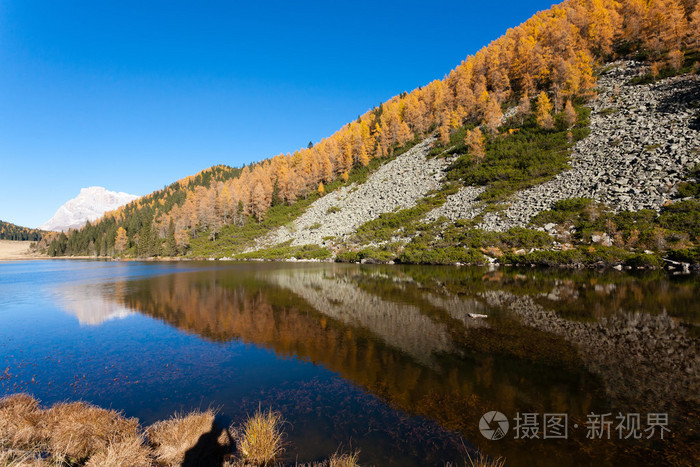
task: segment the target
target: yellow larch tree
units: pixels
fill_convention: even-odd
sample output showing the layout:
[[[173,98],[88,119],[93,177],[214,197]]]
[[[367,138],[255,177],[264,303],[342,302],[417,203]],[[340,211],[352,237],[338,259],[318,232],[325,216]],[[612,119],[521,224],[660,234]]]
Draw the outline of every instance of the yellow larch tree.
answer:
[[[694,44],[696,49],[700,47],[700,4],[699,2],[690,16],[689,26],[688,31],[688,44]]]
[[[128,238],[126,230],[122,227],[119,227],[116,232],[115,237],[115,241],[114,246],[116,253],[123,253],[126,249],[128,242]]]
[[[566,103],[564,110],[564,120],[569,128],[573,127],[576,123],[577,119],[577,114],[572,104],[570,98]]]
[[[553,118],[552,113],[553,106],[549,98],[543,90],[539,95],[537,101],[537,112],[536,116],[537,120],[537,124],[542,128],[547,129],[552,129],[554,126],[554,122]]]
[[[493,135],[498,134],[498,128],[501,124],[501,122],[503,115],[500,104],[498,102],[495,98],[492,98],[487,105],[484,114],[484,123],[489,132]]]
[[[465,143],[469,149],[469,153],[479,160],[483,159],[485,156],[485,139],[483,134],[478,127],[473,130],[468,130],[465,139]]]

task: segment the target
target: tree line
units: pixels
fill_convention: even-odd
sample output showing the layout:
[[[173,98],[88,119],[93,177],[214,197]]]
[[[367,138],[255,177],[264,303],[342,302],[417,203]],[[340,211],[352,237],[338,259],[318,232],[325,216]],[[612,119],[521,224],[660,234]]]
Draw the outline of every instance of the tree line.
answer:
[[[45,232],[38,229],[33,229],[16,225],[5,221],[0,221],[0,239],[5,240],[37,241],[41,240]]]

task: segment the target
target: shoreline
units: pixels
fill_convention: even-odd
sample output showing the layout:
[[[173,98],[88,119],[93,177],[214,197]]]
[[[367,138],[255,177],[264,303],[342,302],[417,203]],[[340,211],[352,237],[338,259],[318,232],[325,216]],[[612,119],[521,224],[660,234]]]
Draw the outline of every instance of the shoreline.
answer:
[[[435,266],[475,267],[529,269],[533,268],[546,269],[582,270],[586,269],[606,271],[612,270],[621,271],[657,271],[662,270],[672,274],[685,274],[700,273],[700,264],[678,262],[659,257],[665,263],[663,267],[644,265],[646,266],[631,266],[616,262],[607,264],[595,263],[590,264],[580,263],[570,263],[540,264],[527,262],[517,263],[464,263],[458,262],[442,264],[416,263],[403,263],[392,261],[385,261],[368,258],[357,261],[339,261],[335,259],[277,258],[238,258],[226,257],[220,258],[208,257],[179,257],[121,258],[94,256],[56,256],[52,257],[38,253],[31,253],[23,256],[5,257],[0,250],[0,263],[5,262],[32,260],[87,260],[125,262],[222,262],[230,263],[241,262],[324,263],[336,263],[349,264]]]

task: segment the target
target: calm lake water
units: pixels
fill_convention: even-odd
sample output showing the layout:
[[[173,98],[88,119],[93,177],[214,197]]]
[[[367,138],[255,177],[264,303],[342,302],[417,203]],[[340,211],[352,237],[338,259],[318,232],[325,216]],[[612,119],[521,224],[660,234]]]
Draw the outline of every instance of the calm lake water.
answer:
[[[363,465],[443,465],[446,460],[463,462],[465,450],[479,449],[491,456],[505,456],[513,466],[653,464],[669,462],[692,463],[700,457],[699,370],[700,278],[696,275],[550,270],[320,264],[258,263],[161,263],[74,261],[0,262],[0,395],[26,391],[47,404],[65,400],[82,400],[123,411],[147,424],[193,408],[219,407],[221,425],[240,421],[261,406],[280,410],[288,422],[289,451],[300,461],[323,459],[339,447],[359,449]],[[489,411],[499,411],[508,418],[508,430],[501,440],[488,440],[479,429],[480,418]],[[552,424],[544,440],[544,414],[566,414],[566,439],[551,439],[557,424]],[[590,439],[595,421],[611,420],[609,440],[603,431]],[[639,413],[641,439],[635,439],[631,426]],[[649,440],[649,414],[660,422]],[[472,319],[468,313],[486,314],[486,319]],[[529,432],[540,439],[521,439]]]

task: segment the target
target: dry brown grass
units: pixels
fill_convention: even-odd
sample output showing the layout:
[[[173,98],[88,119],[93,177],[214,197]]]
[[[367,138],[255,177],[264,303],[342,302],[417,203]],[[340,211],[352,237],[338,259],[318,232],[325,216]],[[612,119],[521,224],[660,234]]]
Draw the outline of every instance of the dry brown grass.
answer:
[[[39,434],[39,426],[42,415],[41,411],[36,400],[30,396],[25,394],[16,394],[0,398],[0,440],[3,440],[3,444],[7,448],[18,449],[22,449],[30,447],[41,441]]]
[[[246,421],[242,427],[237,429],[232,429],[236,440],[239,453],[243,460],[250,464],[262,466],[274,464],[275,460],[285,451],[284,421],[281,414],[269,408],[266,412],[259,409],[256,413]]]
[[[182,463],[188,450],[196,445],[201,436],[211,431],[214,424],[215,412],[211,409],[203,412],[195,411],[186,415],[176,414],[169,420],[158,422],[148,428],[146,434],[154,449],[154,453],[158,462],[168,465],[178,465]]]
[[[485,455],[478,450],[473,457],[468,452],[466,453],[467,457],[464,464],[467,467],[504,467],[506,461],[504,457],[491,458]],[[448,463],[444,465],[447,467],[456,467],[453,463]]]
[[[82,402],[59,403],[44,412],[41,430],[47,442],[48,451],[57,459],[64,459],[71,462],[82,462],[92,455],[107,449],[109,445],[138,437],[139,433],[138,419],[126,419],[117,411],[104,409]]]
[[[105,449],[91,456],[85,465],[88,467],[96,467],[149,466],[153,465],[152,451],[149,447],[145,446],[143,437],[139,436],[137,437],[123,439],[115,442],[109,443]]]
[[[359,455],[359,451],[355,451],[351,453],[346,453],[340,454],[337,452],[330,457],[328,461],[328,467],[359,467],[358,460]]]

